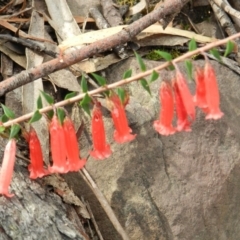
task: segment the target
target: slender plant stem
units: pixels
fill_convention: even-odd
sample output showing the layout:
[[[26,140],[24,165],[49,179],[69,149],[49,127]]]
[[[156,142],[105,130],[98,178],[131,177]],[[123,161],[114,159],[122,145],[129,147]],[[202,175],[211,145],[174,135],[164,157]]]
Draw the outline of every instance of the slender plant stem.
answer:
[[[163,69],[171,65],[171,62],[166,62],[165,63],[144,72],[139,73],[132,77],[125,79],[120,80],[114,83],[101,87],[98,88],[88,92],[88,95],[91,96],[104,92],[104,91],[114,89],[123,85],[125,85],[138,80],[145,77],[149,75],[154,71],[158,72]],[[177,63],[189,58],[190,58],[195,55],[202,54],[200,53],[205,52],[215,47],[225,44],[229,41],[240,37],[240,33],[238,33],[226,38],[221,40],[217,40],[193,51],[188,52],[176,58],[172,61],[173,63]],[[69,104],[79,101],[84,98],[85,94],[86,93],[82,93],[78,95],[69,99],[61,101],[57,103],[52,106],[48,106],[38,110],[41,113],[45,113],[51,110],[55,107],[62,107]],[[33,116],[34,112],[31,112],[20,117],[13,119],[10,120],[2,124],[2,126],[7,127],[11,126],[11,125],[25,121],[29,119]]]
[[[80,172],[84,179],[91,188],[101,205],[108,216],[110,220],[122,238],[124,240],[129,240],[129,238],[127,235],[127,234],[121,225],[116,216],[114,212],[110,206],[107,200],[94,181],[88,172],[84,167]]]

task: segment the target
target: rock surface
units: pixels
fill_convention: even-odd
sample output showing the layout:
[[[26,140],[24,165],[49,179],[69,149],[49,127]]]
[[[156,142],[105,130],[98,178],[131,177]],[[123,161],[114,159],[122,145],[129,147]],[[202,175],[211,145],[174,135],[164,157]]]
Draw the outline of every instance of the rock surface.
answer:
[[[29,173],[27,170],[27,162],[17,157],[14,169],[15,170],[11,187],[11,193],[15,194],[15,196],[11,198],[7,198],[3,196],[0,196],[0,239],[3,240],[15,239],[22,240],[72,240],[88,240],[89,238],[85,230],[73,205],[64,203],[60,196],[54,193],[52,187],[46,184],[42,179],[35,181],[29,180]],[[0,140],[0,159],[3,159],[3,153],[6,143],[2,137]]]
[[[221,95],[221,108],[225,116],[219,121],[206,121],[203,113],[198,109],[197,118],[192,127],[192,132],[181,132],[168,137],[160,135],[154,131],[152,124],[158,117],[159,108],[158,91],[161,79],[171,79],[172,72],[161,71],[161,78],[151,85],[152,93],[152,98],[142,89],[141,85],[135,82],[127,86],[131,96],[130,103],[127,107],[128,118],[134,133],[137,133],[136,140],[130,143],[120,145],[113,142],[113,128],[109,114],[105,114],[106,126],[110,143],[114,152],[111,158],[103,161],[96,161],[90,158],[87,164],[87,168],[103,193],[104,193],[120,221],[128,233],[131,240],[158,240],[231,240],[240,239],[240,149],[240,136],[239,132],[240,112],[240,85],[239,76],[220,64],[212,62],[217,74]],[[134,59],[129,59],[112,67],[107,73],[107,79],[111,82],[121,79],[124,71],[130,66],[133,70],[133,74],[140,71]],[[93,209],[101,231],[105,240],[120,239],[116,233],[105,225],[105,220]],[[148,68],[158,66],[159,62],[146,61]],[[203,66],[204,62],[200,61],[195,63]]]

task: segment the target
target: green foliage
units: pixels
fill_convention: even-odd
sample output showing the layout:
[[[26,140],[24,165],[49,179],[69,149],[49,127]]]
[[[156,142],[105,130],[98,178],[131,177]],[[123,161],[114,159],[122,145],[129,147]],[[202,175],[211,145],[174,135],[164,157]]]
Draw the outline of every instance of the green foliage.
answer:
[[[156,81],[158,79],[159,75],[155,70],[153,70],[150,76],[149,84],[150,83]]]
[[[13,110],[11,110],[3,104],[1,104],[2,107],[5,115],[6,115],[8,119],[12,119],[15,118],[15,114],[11,111]]]
[[[39,95],[38,99],[37,100],[37,109],[39,109],[43,108],[43,105],[41,96]]]
[[[90,105],[91,101],[92,101],[90,96],[86,93],[83,99],[81,100],[80,105],[83,109],[89,116],[91,115],[90,112]]]
[[[193,69],[192,62],[189,60],[185,60],[185,63],[184,61],[187,70],[187,74],[189,79],[193,79],[192,75],[193,77]]]
[[[221,56],[219,52],[216,48],[214,48],[210,50],[210,53],[220,62],[222,62]]]
[[[97,74],[93,73],[90,74],[97,80],[97,81],[100,86],[105,86],[106,84],[106,79],[103,77]]]
[[[4,126],[0,126],[0,133],[3,133],[4,132],[6,128]]]
[[[171,54],[167,52],[163,51],[155,50],[156,53],[160,55],[158,56],[160,56],[164,59],[169,62],[171,62],[173,58]],[[174,70],[175,69],[173,65],[170,65],[169,68],[169,70]]]
[[[157,61],[163,59],[160,55],[155,52],[155,50],[150,51],[148,54],[147,54],[145,58],[151,60]]]
[[[82,73],[81,83],[81,87],[83,92],[86,93],[88,90],[87,82],[85,77]]]
[[[67,94],[66,95],[64,99],[65,100],[69,99],[75,96],[76,96],[77,93],[75,92],[71,92]]]
[[[233,51],[234,47],[234,43],[230,41],[228,41],[226,49],[224,55],[224,57],[228,57],[226,56],[228,55]]]
[[[155,52],[167,61],[172,61],[172,59],[173,59],[171,54],[167,52],[163,51],[155,50]]]
[[[20,126],[17,124],[15,124],[11,126],[10,134],[9,138],[11,139],[16,137],[20,130]]]
[[[0,122],[3,123],[7,122],[9,119],[4,113],[0,118]]]
[[[47,103],[51,105],[55,102],[54,101],[53,97],[43,91],[40,90],[42,95],[47,102]]]
[[[151,91],[148,83],[146,79],[144,78],[143,78],[139,80],[140,82],[140,83],[145,90],[151,95]]]
[[[132,76],[132,69],[128,69],[130,70],[125,71],[123,75],[123,79],[126,79]]]
[[[57,108],[57,115],[59,120],[62,126],[63,122],[63,121],[65,117],[65,113],[63,109],[61,108]]]
[[[122,104],[124,104],[125,96],[125,90],[122,88],[118,88],[117,91],[117,95],[118,95],[120,99]]]
[[[29,124],[31,124],[32,123],[40,120],[42,116],[39,111],[40,110],[36,110],[33,115],[31,119],[29,120]]]
[[[188,45],[189,51],[192,51],[197,49],[197,45],[195,40],[193,39],[191,39]]]
[[[146,71],[146,66],[143,60],[140,55],[136,52],[134,50],[134,53],[136,57],[137,61],[142,72]]]
[[[158,49],[152,50],[147,54],[145,58],[151,60],[158,61],[165,58],[162,57],[162,56],[157,53],[158,51],[162,52],[166,52],[166,51],[163,47],[162,49]],[[176,49],[175,50],[174,48],[170,50],[169,53],[172,57],[172,59],[179,57],[181,54],[181,52]]]
[[[51,110],[48,112],[47,112],[46,116],[47,115],[49,119],[53,119],[52,118],[54,114],[54,112],[55,111]]]

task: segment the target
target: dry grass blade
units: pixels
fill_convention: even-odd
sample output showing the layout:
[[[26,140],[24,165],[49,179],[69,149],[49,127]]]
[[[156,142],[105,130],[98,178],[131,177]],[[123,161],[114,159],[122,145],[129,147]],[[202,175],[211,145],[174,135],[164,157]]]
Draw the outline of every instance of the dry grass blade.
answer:
[[[129,238],[127,234],[121,225],[116,216],[105,197],[100,190],[88,172],[84,167],[80,172],[81,175],[86,182],[91,188],[101,205],[112,223],[115,228],[118,232],[122,238],[124,240],[129,240]]]

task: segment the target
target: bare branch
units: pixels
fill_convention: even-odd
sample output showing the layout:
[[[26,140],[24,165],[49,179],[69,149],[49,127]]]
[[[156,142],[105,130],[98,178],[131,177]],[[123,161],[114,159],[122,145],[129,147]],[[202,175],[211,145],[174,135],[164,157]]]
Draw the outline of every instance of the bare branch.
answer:
[[[226,12],[232,16],[236,17],[236,18],[240,19],[240,12],[235,10],[235,9],[230,6],[229,4],[225,3],[225,1],[221,0],[214,0],[212,1]]]
[[[98,88],[88,92],[88,95],[92,96],[93,95],[103,92],[107,90],[114,89],[120,86],[131,83],[131,82],[136,81],[147,76],[151,74],[153,70],[157,71],[157,72],[167,67],[171,64],[170,62],[166,62],[152,69],[140,73],[135,75],[135,76],[125,79],[120,80],[116,82],[103,87]],[[227,38],[210,43],[203,47],[197,49],[193,51],[188,52],[173,60],[172,63],[177,63],[189,58],[190,58],[195,55],[202,54],[200,53],[205,52],[215,47],[225,44],[229,41],[240,37],[240,33],[231,36]],[[22,122],[29,119],[33,116],[34,113],[32,112],[15,119],[9,120],[8,122],[2,123],[2,126],[7,127],[17,123]],[[62,107],[68,104],[70,104],[80,100],[85,96],[85,92],[84,94],[80,94],[74,97],[59,102],[54,105],[54,107]],[[45,113],[53,109],[53,106],[48,106],[38,110],[41,113]]]
[[[44,63],[34,68],[21,72],[21,73],[11,77],[0,83],[0,96],[4,95],[4,94],[25,84],[47,75],[58,70],[65,68],[73,64],[100,53],[110,49],[115,46],[123,44],[131,40],[135,36],[143,30],[149,26],[153,24],[166,15],[172,14],[182,8],[189,0],[166,0],[165,3],[164,8],[160,8],[153,11],[137,21],[133,23],[126,28],[106,39],[102,39],[80,49],[69,49],[69,51],[65,52],[62,58],[57,58],[50,61]]]

